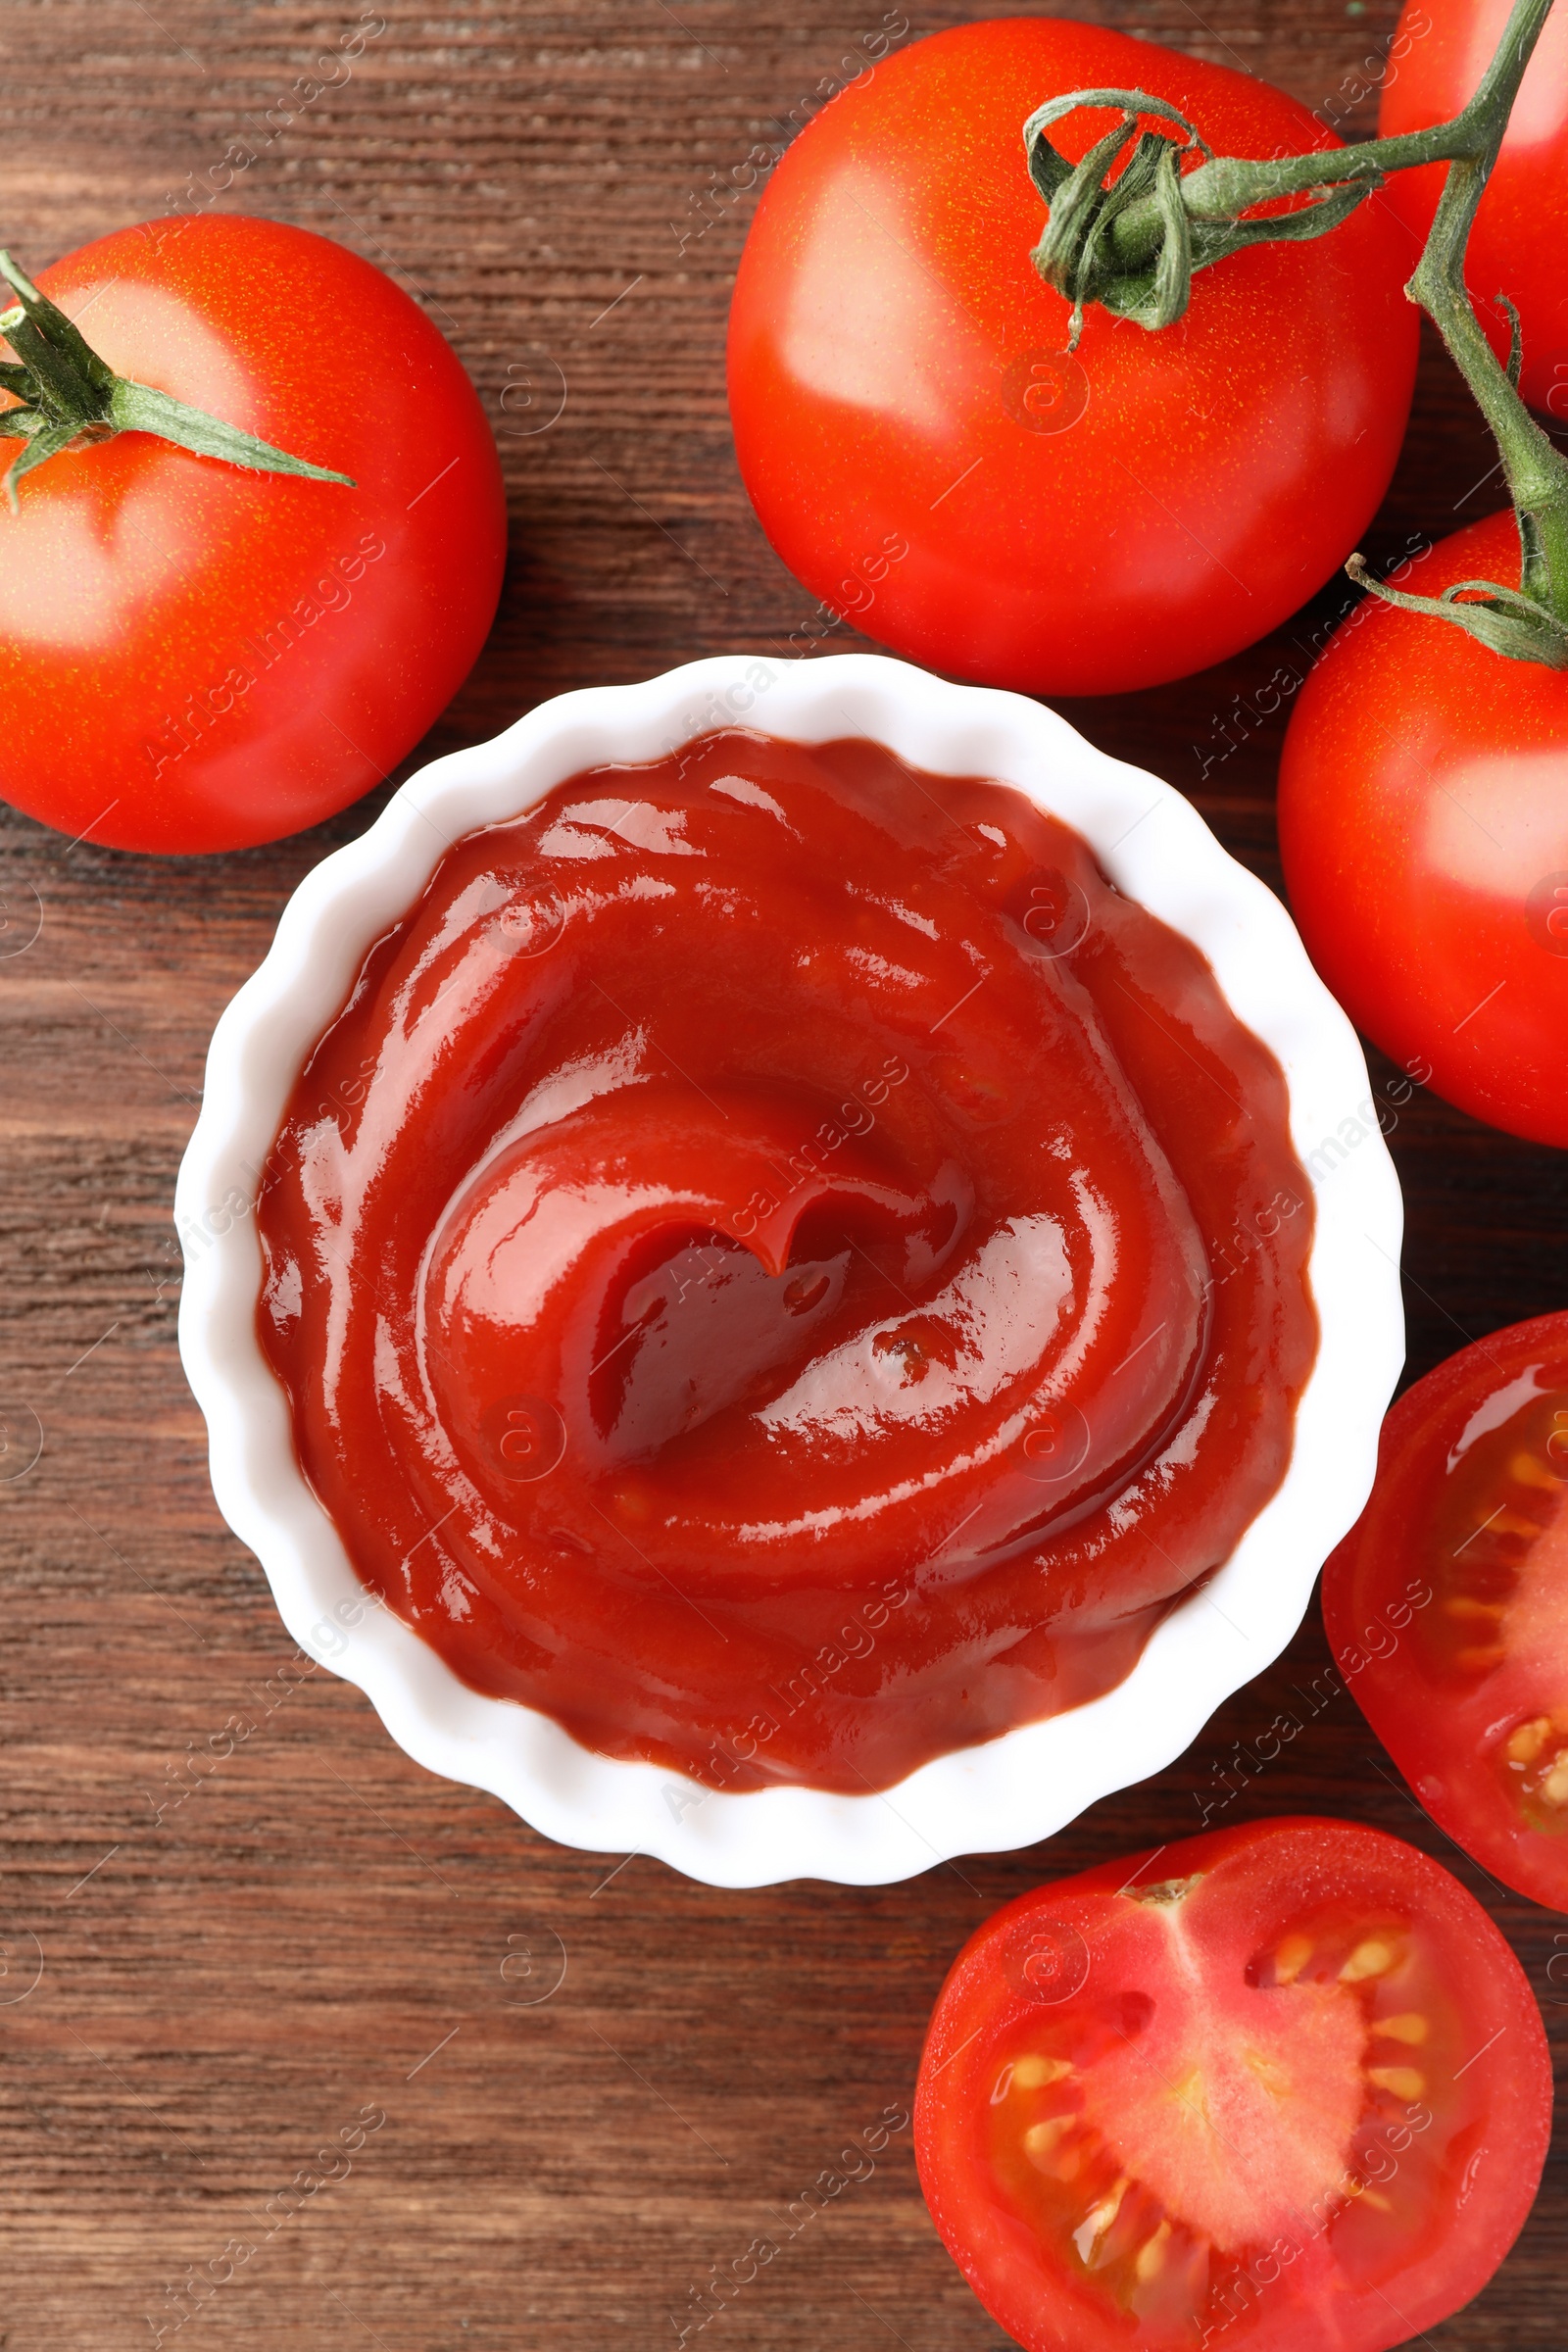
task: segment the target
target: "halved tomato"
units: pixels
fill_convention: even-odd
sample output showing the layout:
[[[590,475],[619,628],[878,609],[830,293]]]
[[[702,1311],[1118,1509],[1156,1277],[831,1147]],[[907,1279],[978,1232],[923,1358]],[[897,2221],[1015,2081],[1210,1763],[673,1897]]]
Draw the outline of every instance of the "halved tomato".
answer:
[[[1427,1810],[1488,1872],[1546,1907],[1568,1911],[1568,1313],[1558,1311],[1495,1333],[1448,1358],[1402,1396],[1385,1421],[1373,1497],[1323,1572],[1323,1607],[1329,1642],[1361,1708]]]
[[[1484,2285],[1513,2241],[1534,2198],[1550,2132],[1551,2073],[1539,2012],[1514,1955],[1480,1906],[1442,1866],[1381,1831],[1324,1819],[1245,1824],[1047,1886],[998,1912],[965,1946],[940,1994],[922,2058],[914,2120],[921,2182],[939,2232],[987,2309],[1030,2352],[1187,2352],[1218,2344],[1253,2352],[1382,2352],[1450,2315]]]

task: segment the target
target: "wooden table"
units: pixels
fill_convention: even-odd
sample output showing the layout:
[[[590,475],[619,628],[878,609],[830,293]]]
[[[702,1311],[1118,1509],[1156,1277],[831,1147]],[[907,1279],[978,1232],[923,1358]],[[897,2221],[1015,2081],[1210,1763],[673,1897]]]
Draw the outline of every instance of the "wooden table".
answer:
[[[1375,1821],[1450,1861],[1511,1936],[1562,2048],[1568,2001],[1566,1924],[1491,1887],[1418,1812],[1348,1699],[1299,1700],[1327,1657],[1314,1616],[1279,1666],[1239,1695],[1171,1771],[1103,1804],[1039,1851],[956,1864],[880,1892],[804,1885],[739,1896],[547,1844],[491,1799],[428,1778],[397,1751],[359,1692],[292,1654],[257,1565],[219,1521],[173,1338],[179,1272],[169,1208],[212,1026],[303,872],[374,813],[367,803],[312,836],[225,859],[159,862],[78,847],[8,813],[0,828],[6,922],[1,970],[5,1418],[43,1426],[37,1468],[0,1489],[5,1596],[0,2024],[0,2345],[8,2352],[139,2348],[185,2312],[184,2345],[577,2352],[672,2343],[712,2265],[729,2265],[887,2109],[906,2110],[925,2015],[958,1942],[995,1905],[1045,1877],[1199,1828],[1200,1802],[1232,1789],[1221,1819],[1310,1807]],[[424,754],[488,736],[542,697],[723,649],[778,646],[811,607],[761,541],[731,459],[720,366],[726,303],[749,199],[689,239],[705,187],[776,127],[881,16],[821,0],[459,0],[441,13],[382,0],[349,81],[307,105],[288,93],[357,14],[198,0],[7,0],[3,233],[29,265],[167,207],[258,120],[271,138],[221,201],[333,234],[413,287],[457,346],[492,408],[513,500],[512,571],[492,642]],[[1407,1192],[1412,1372],[1468,1339],[1565,1298],[1565,1163],[1418,1097],[1391,1137]],[[902,2128],[867,2174],[787,2240],[707,2335],[732,2347],[965,2352],[1002,2341],[934,2238]],[[1186,788],[1233,851],[1275,881],[1271,796],[1279,720],[1256,728],[1197,787],[1217,724],[1281,657],[1270,643],[1197,680],[1069,712],[1094,739]],[[1108,21],[1271,77],[1361,129],[1389,0],[1229,0],[1212,25],[1186,0],[1103,0]],[[1406,459],[1368,546],[1374,558],[1494,502],[1488,446],[1446,361],[1428,352]],[[1560,2154],[1515,2254],[1480,2301],[1427,2340],[1450,2349],[1562,2344],[1568,2192]],[[237,1716],[258,1730],[180,1803],[183,1759]],[[1250,1743],[1286,1708],[1304,1728],[1265,1770]],[[907,0],[917,33],[985,12]],[[514,392],[530,383],[566,394],[548,430]],[[200,2309],[175,2289],[231,2270]]]

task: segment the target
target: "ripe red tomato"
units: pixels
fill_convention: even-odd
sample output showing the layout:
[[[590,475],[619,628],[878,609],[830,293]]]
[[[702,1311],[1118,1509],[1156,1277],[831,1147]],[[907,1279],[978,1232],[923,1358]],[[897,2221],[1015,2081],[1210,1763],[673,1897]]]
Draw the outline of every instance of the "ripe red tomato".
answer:
[[[1324,1570],[1323,1615],[1338,1661],[1369,1721],[1430,1813],[1487,1871],[1544,1905],[1568,1912],[1568,1313],[1557,1312],[1493,1334],[1446,1360],[1398,1399],[1383,1426],[1377,1481],[1368,1506]]]
[[[1548,18],[1524,76],[1495,167],[1482,199],[1466,250],[1466,279],[1498,358],[1507,357],[1510,329],[1493,302],[1500,290],[1518,307],[1522,331],[1522,393],[1531,404],[1568,420],[1568,14],[1559,6]],[[1380,106],[1379,133],[1390,136],[1426,127],[1458,114],[1478,85],[1509,17],[1511,0],[1408,0],[1396,31]],[[1442,190],[1447,167],[1437,165],[1394,175],[1389,198],[1424,241]]]
[[[1533,1140],[1568,1146],[1568,673],[1493,654],[1446,621],[1399,612],[1369,598],[1336,636],[1299,695],[1282,753],[1278,811],[1285,879],[1294,913],[1319,972],[1357,1024],[1405,1068],[1430,1064],[1432,1089],[1481,1119]],[[1518,533],[1510,511],[1456,533],[1414,564],[1400,586],[1429,596],[1461,579],[1489,578],[1513,588],[1521,577]]]
[[[1458,2310],[1494,2272],[1529,2212],[1550,2134],[1551,2070],[1539,2013],[1518,1962],[1484,1911],[1446,1870],[1396,1838],[1357,1824],[1294,1818],[1237,1826],[1044,1886],[1002,1909],[966,1944],[938,1997],[921,2063],[914,2117],[920,2180],[938,2231],[990,2314],[1030,2352],[1187,2352],[1234,2344],[1240,2352],[1383,2352]]]
[[[1017,17],[940,32],[891,59],[834,100],[787,152],[759,206],[737,276],[729,333],[729,399],[740,466],[765,533],[811,594],[895,650],[956,675],[1028,691],[1080,696],[1147,686],[1204,667],[1267,633],[1333,573],[1379,504],[1399,450],[1413,383],[1418,320],[1400,290],[1419,249],[1379,198],[1319,243],[1255,247],[1198,274],[1186,318],[1158,333],[1092,309],[1075,357],[1066,356],[1070,309],[1030,264],[1046,212],[1025,169],[1022,123],[1047,98],[1082,87],[1132,86],[1174,103],[1220,152],[1256,158],[1337,145],[1302,107],[1262,81],[1083,23]],[[1114,118],[1075,115],[1052,138],[1076,160]]]
[[[409,297],[370,265],[316,234],[263,220],[206,214],[119,231],[66,257],[37,279],[111,367],[302,458],[353,476],[356,488],[248,471],[135,431],[48,460],[19,484],[20,513],[0,515],[0,797],[66,833],[121,848],[173,852],[220,850],[268,840],[313,824],[368,790],[417,742],[468,671],[495,613],[507,525],[498,459],[480,404],[454,352]],[[19,451],[0,440],[1,469]]]

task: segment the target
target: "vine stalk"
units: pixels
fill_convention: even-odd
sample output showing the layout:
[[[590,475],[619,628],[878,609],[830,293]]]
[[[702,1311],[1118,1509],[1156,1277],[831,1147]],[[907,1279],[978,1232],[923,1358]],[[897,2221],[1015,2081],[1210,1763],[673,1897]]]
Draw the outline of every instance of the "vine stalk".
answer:
[[[1081,90],[1046,103],[1024,124],[1025,157],[1050,215],[1031,258],[1039,274],[1074,305],[1069,349],[1077,343],[1086,307],[1095,303],[1154,332],[1174,323],[1188,309],[1194,273],[1251,244],[1314,239],[1338,226],[1392,172],[1446,161],[1448,173],[1424,253],[1404,292],[1432,318],[1496,438],[1520,531],[1521,574],[1518,590],[1486,581],[1461,581],[1435,598],[1406,595],[1373,580],[1359,555],[1347,565],[1354,579],[1394,605],[1448,620],[1503,656],[1568,668],[1568,462],[1532,416],[1518,393],[1519,324],[1505,294],[1497,297],[1514,324],[1509,365],[1498,366],[1463,281],[1470,227],[1501,145],[1517,91],[1553,0],[1518,0],[1474,97],[1452,121],[1392,138],[1269,161],[1216,156],[1194,125],[1168,103],[1137,90]],[[1085,108],[1119,108],[1122,119],[1074,167],[1045,135],[1063,117]],[[1306,195],[1309,203],[1259,217],[1255,208]],[[1185,132],[1185,142],[1140,124],[1151,118]]]

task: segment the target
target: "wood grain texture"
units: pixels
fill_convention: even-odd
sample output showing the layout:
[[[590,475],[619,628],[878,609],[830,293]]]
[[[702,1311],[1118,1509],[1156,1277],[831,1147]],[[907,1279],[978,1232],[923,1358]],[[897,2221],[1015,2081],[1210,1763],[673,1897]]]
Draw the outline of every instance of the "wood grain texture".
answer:
[[[263,954],[287,892],[327,848],[364,828],[378,800],[303,839],[223,859],[157,862],[77,847],[9,813],[0,822],[0,1227],[4,1273],[0,1418],[44,1435],[36,1468],[1,1486],[0,2341],[6,2352],[103,2352],[149,2345],[190,2271],[236,2266],[176,2339],[257,2352],[340,2343],[399,2352],[587,2352],[673,2342],[695,2288],[765,2231],[782,2249],[706,2334],[736,2351],[973,2352],[1003,2342],[934,2239],[901,2130],[865,2177],[786,2237],[790,2202],[889,2108],[906,2108],[928,2005],[959,1941],[990,1909],[1042,1878],[1194,1830],[1228,1767],[1237,1792],[1216,1819],[1309,1808],[1375,1821],[1451,1861],[1511,1937],[1564,2048],[1566,1925],[1489,1886],[1419,1813],[1346,1695],[1312,1690],[1328,1660],[1314,1615],[1283,1662],[1232,1701],[1182,1761],[1033,1852],[938,1868],[910,1885],[867,1893],[808,1885],[739,1896],[548,1845],[489,1798],[429,1779],[399,1753],[358,1692],[292,1656],[257,1566],[220,1523],[175,1348],[172,1189],[216,1014]],[[510,579],[492,643],[424,753],[483,738],[551,692],[642,675],[721,648],[777,648],[812,608],[761,541],[730,455],[721,368],[725,307],[750,199],[679,249],[699,192],[779,125],[882,14],[872,0],[456,0],[442,13],[383,0],[349,81],[306,104],[289,94],[360,14],[235,0],[5,0],[4,238],[28,265],[181,202],[239,136],[266,146],[217,202],[323,229],[388,269],[428,306],[485,392],[507,466],[513,520]],[[1392,1137],[1410,1203],[1411,1368],[1568,1295],[1567,1164],[1417,1097]],[[1201,774],[1219,721],[1342,598],[1334,588],[1289,633],[1196,680],[1068,712],[1095,740],[1184,787],[1236,853],[1272,881],[1277,717]],[[1264,74],[1363,128],[1390,0],[1109,0],[1080,12]],[[1427,352],[1407,457],[1368,545],[1374,557],[1497,503],[1487,443],[1442,355]],[[1451,2352],[1559,2347],[1568,2265],[1562,2138],[1519,2248],[1477,2304],[1425,2340]],[[282,2193],[368,2111],[385,2119],[313,2195]],[[1256,1776],[1239,1758],[1281,1711],[1302,1729]],[[983,12],[907,0],[917,33]],[[194,1749],[216,1768],[177,1804]]]

